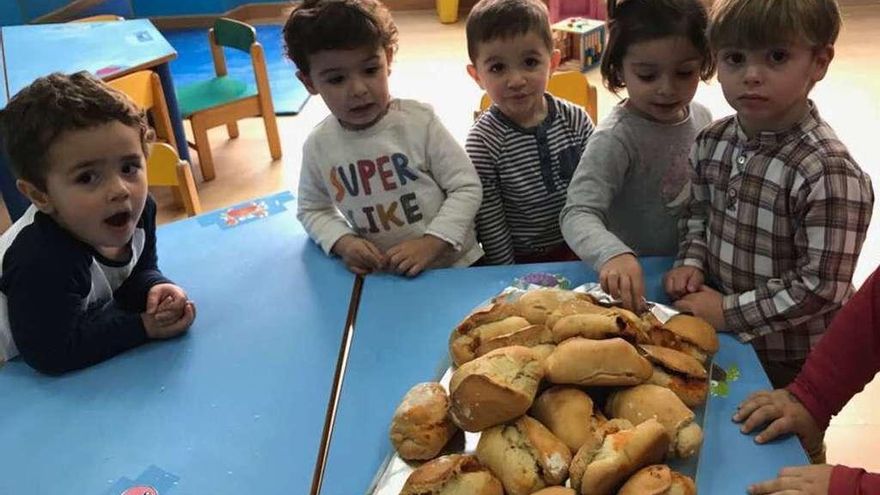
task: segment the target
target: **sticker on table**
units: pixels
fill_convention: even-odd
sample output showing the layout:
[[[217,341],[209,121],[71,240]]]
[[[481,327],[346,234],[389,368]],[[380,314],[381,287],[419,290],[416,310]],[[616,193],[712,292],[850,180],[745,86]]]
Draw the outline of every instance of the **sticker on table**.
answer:
[[[198,220],[202,226],[216,225],[223,229],[233,228],[248,223],[262,219],[287,210],[286,203],[295,199],[288,190],[280,193],[262,198],[238,204],[229,208],[212,213],[200,216]]]
[[[710,390],[712,396],[725,397],[729,396],[730,384],[738,380],[740,376],[740,371],[737,365],[731,365],[725,370],[713,362],[711,371]]]
[[[104,78],[108,76],[119,72],[127,68],[127,66],[121,65],[110,65],[98,69],[95,71],[95,75],[100,78]]]
[[[127,477],[122,477],[116,480],[107,480],[110,485],[103,495],[175,495],[176,491],[174,490],[180,479],[178,476],[168,472],[152,464],[144,470],[137,478],[133,480]]]

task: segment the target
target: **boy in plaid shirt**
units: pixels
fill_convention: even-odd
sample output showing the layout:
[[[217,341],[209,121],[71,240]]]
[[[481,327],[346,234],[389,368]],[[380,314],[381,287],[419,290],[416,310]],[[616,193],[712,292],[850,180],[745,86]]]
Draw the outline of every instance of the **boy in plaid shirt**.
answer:
[[[726,99],[737,114],[711,124],[698,135],[691,157],[693,187],[690,204],[680,220],[681,243],[675,267],[666,275],[665,288],[679,308],[705,318],[717,328],[753,344],[775,388],[783,387],[792,381],[839,308],[853,293],[851,279],[872,213],[873,194],[869,177],[860,169],[808,96],[814,84],[824,77],[835,52],[833,46],[840,28],[840,14],[836,0],[720,0],[715,4],[709,29],[709,41],[718,58],[718,77]]]

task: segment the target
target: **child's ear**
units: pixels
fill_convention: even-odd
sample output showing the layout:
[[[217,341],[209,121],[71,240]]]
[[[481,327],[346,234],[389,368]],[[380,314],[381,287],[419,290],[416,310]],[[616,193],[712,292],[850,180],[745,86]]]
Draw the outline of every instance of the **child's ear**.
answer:
[[[831,61],[833,60],[834,54],[834,48],[831,44],[826,46],[814,49],[813,60],[814,65],[813,82],[817,82],[821,80],[825,77]]]
[[[481,89],[485,89],[482,83],[476,68],[473,64],[468,64],[466,67],[467,71],[470,76],[478,85]]]
[[[394,55],[394,50],[391,48],[387,48],[386,51],[386,58],[388,71],[388,75],[392,74],[391,73],[391,66],[393,61]]]
[[[550,63],[550,74],[552,75],[558,67],[560,63],[561,59],[561,52],[559,49],[555,49],[551,52]]]
[[[45,192],[30,182],[20,179],[16,181],[16,188],[25,196],[42,212],[46,214],[50,214],[55,210],[47,192]]]
[[[311,95],[317,95],[319,94],[315,87],[314,87],[312,79],[301,71],[297,71],[296,74],[297,78],[301,81]]]

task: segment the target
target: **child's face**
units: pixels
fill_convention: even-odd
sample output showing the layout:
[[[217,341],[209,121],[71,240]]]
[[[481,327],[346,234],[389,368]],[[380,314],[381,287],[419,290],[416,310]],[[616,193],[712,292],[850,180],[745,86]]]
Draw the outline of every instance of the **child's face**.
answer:
[[[50,215],[64,228],[77,238],[103,253],[112,252],[128,245],[144,207],[147,193],[147,183],[144,154],[139,131],[120,122],[114,121],[89,128],[62,132],[50,147],[46,158],[49,164],[45,193],[26,183],[19,185],[40,210]]]
[[[720,49],[718,55],[718,77],[726,100],[737,112],[740,123],[749,135],[762,131],[777,131],[792,127],[808,109],[807,98],[813,85],[824,77],[833,55],[833,47],[814,48],[802,42],[780,46],[757,49],[746,49],[731,47]]]
[[[629,46],[623,58],[621,79],[625,82],[628,95],[628,105],[654,120],[665,123],[680,122],[687,114],[686,108],[692,100],[698,86],[703,58],[699,52],[687,38],[679,36],[669,36],[652,40],[634,43]]]
[[[549,51],[540,36],[532,31],[522,35],[496,39],[481,43],[477,46],[477,60],[466,68],[471,76],[506,116],[522,127],[534,127],[545,119],[547,111],[544,95],[549,77],[558,65],[560,56],[557,50]]]
[[[375,49],[371,48],[341,49],[323,50],[308,57],[311,67],[308,76],[299,71],[297,75],[312,95],[320,94],[332,113],[344,127],[352,129],[361,129],[369,127],[379,120],[386,113],[390,98],[388,87],[388,79],[393,52],[380,47]]]

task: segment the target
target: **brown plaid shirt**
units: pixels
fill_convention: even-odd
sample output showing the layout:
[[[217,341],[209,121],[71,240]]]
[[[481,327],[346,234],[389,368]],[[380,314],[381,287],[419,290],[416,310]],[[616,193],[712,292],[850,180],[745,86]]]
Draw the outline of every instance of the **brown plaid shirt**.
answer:
[[[763,132],[749,140],[734,116],[713,123],[699,134],[691,156],[693,186],[690,203],[679,222],[681,243],[676,266],[687,265],[702,268],[708,283],[724,293],[723,306],[727,329],[744,342],[752,342],[760,357],[773,361],[804,359],[853,290],[851,280],[872,213],[873,195],[870,181],[811,103],[811,111],[792,128],[781,132]]]

